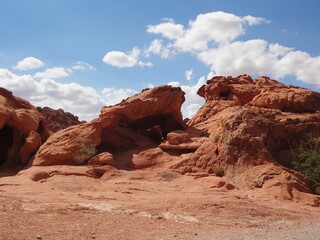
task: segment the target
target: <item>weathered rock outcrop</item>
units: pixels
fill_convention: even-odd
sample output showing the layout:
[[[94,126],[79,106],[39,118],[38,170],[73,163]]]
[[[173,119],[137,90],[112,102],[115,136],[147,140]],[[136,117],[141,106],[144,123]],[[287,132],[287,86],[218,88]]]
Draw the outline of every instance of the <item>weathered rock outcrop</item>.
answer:
[[[20,169],[27,164],[30,158],[47,138],[49,135],[46,123],[44,119],[38,111],[28,102],[20,98],[13,96],[11,92],[3,88],[0,88],[0,169],[12,170],[16,170]]]
[[[56,110],[49,107],[45,107],[41,108],[42,107],[37,107],[37,109],[45,119],[48,125],[49,132],[50,131],[54,133],[58,131],[66,128],[70,126],[77,125],[83,122],[79,121],[78,117],[72,114],[61,109]]]
[[[280,198],[293,199],[296,192],[309,192],[308,183],[302,175],[289,169],[293,154],[293,149],[297,148],[302,140],[311,133],[313,137],[320,137],[320,93],[305,89],[292,86],[287,86],[266,77],[261,77],[254,80],[249,76],[244,75],[235,78],[229,77],[214,77],[199,89],[199,95],[204,97],[206,101],[195,117],[188,122],[189,126],[208,133],[209,137],[203,143],[193,154],[173,167],[179,171],[190,172],[194,169],[202,169],[210,173],[214,167],[219,166],[223,168],[227,177],[237,186],[243,187],[273,189],[272,194],[278,194]]]
[[[147,149],[158,145],[166,137],[168,133],[177,130],[183,130],[186,126],[182,119],[182,115],[180,110],[181,106],[184,101],[184,92],[179,88],[168,86],[161,86],[155,88],[143,90],[139,95],[135,95],[112,107],[104,107],[101,111],[100,117],[88,123],[85,123],[62,130],[51,136],[45,144],[41,146],[34,159],[33,165],[75,164],[77,156],[81,152],[85,153],[87,148],[97,148],[97,154],[105,152],[111,153],[114,157],[115,165],[119,168],[127,168],[131,169],[138,168],[142,166],[149,166],[149,164],[141,164],[135,156]],[[85,161],[93,156],[84,156],[83,160]],[[150,153],[140,155],[149,157]],[[139,167],[135,166],[135,162],[139,162]],[[158,157],[160,154],[150,154]],[[135,149],[134,153],[129,151]]]
[[[286,199],[303,199],[304,194],[308,194],[310,190],[307,180],[300,174],[290,169],[293,156],[292,152],[309,133],[314,137],[320,137],[320,93],[305,89],[286,85],[266,77],[254,79],[247,75],[236,77],[214,77],[198,90],[198,94],[205,98],[206,102],[199,111],[186,125],[182,118],[180,109],[184,99],[184,94],[181,89],[169,86],[162,86],[145,90],[111,107],[104,107],[99,117],[93,121],[64,129],[54,134],[41,146],[34,159],[33,165],[77,164],[88,161],[89,165],[98,167],[99,176],[103,176],[104,169],[117,168],[130,170],[158,166],[169,167],[180,173],[200,177],[212,174],[219,175],[225,174],[225,180],[238,188],[260,188],[274,196]],[[106,168],[102,165],[111,165]]]

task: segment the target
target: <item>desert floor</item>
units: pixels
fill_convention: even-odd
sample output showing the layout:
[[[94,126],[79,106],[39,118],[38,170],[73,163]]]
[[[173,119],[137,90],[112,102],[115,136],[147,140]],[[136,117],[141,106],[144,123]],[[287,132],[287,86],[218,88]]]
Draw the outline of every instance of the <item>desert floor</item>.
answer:
[[[82,239],[320,239],[320,208],[290,201],[278,200],[265,194],[260,194],[259,190],[228,190],[227,185],[222,186],[221,179],[213,176],[195,179],[191,176],[182,176],[167,170],[153,169],[130,171],[111,171],[104,175],[102,179],[96,179],[85,176],[86,167],[75,167],[62,166],[58,167],[33,167],[23,171],[14,176],[1,176],[0,181],[0,239],[24,239],[55,239],[59,240]],[[49,170],[50,175],[46,174]]]

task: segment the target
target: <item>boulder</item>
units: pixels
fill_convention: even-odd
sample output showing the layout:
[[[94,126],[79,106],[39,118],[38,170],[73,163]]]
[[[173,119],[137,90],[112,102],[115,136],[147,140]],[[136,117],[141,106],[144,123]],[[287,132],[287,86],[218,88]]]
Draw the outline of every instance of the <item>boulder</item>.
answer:
[[[114,106],[106,107],[102,108],[100,116],[90,122],[66,128],[54,134],[41,146],[34,159],[33,165],[77,164],[76,157],[80,152],[83,156],[83,162],[87,161],[94,156],[84,154],[92,151],[94,147],[98,154],[106,152],[113,154],[117,167],[122,168],[140,168],[146,164],[134,163],[131,161],[141,162],[144,157],[148,162],[149,154],[144,154],[138,155],[139,151],[144,151],[146,148],[155,147],[172,131],[185,129],[186,125],[182,119],[181,106],[184,101],[184,93],[180,88],[169,86],[161,86],[150,89],[146,89]],[[131,149],[137,149],[138,160],[132,158],[131,154],[125,152]]]
[[[93,157],[88,161],[88,165],[92,165],[101,166],[106,165],[115,166],[115,162],[112,154],[107,152],[105,152],[98,154]]]
[[[42,142],[45,142],[49,135],[46,121],[36,109],[36,108],[26,101],[18,97],[13,96],[13,93],[3,88],[0,88],[0,169],[9,171],[18,170],[27,164],[34,153],[40,146]]]

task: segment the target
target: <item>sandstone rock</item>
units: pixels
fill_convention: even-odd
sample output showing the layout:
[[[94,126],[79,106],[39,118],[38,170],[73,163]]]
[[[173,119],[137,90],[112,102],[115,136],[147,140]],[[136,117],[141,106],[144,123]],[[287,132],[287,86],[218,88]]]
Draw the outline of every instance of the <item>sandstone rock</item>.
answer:
[[[42,107],[37,107],[37,109],[46,120],[48,124],[48,129],[52,132],[54,133],[58,131],[66,128],[70,126],[77,125],[81,123],[83,122],[79,121],[78,117],[68,112],[66,112],[61,109],[56,110],[49,107],[45,107],[41,108]]]
[[[291,192],[310,192],[308,182],[302,175],[288,169],[293,157],[292,152],[309,133],[314,137],[320,137],[320,122],[319,93],[306,89],[286,85],[262,76],[254,80],[245,75],[234,78],[230,77],[214,77],[198,90],[199,95],[204,97],[206,101],[197,114],[187,124],[192,127],[207,132],[209,136],[188,159],[184,159],[173,167],[179,172],[185,172],[185,168],[191,170],[195,166],[209,172],[212,166],[219,166],[224,169],[226,176],[236,187],[260,188],[283,199],[292,199],[298,197]]]
[[[74,164],[78,164],[76,160],[77,156],[81,153],[85,154],[87,146],[92,147],[98,146],[101,142],[100,135],[102,131],[96,124],[89,123],[85,123],[77,126],[72,126],[66,129],[64,129],[50,136],[46,142],[42,145],[36,154],[35,158],[33,161],[33,165],[45,166],[54,165]],[[92,156],[87,156],[88,158],[83,160],[89,160]],[[92,149],[88,149],[89,152]]]
[[[153,166],[157,163],[159,157],[161,157],[163,153],[160,148],[153,148],[155,149],[150,149],[146,150],[134,155],[132,159],[133,167],[135,169],[140,169],[147,168]]]
[[[8,170],[15,170],[20,169],[27,164],[34,152],[38,149],[42,142],[46,141],[49,135],[45,119],[41,116],[34,106],[33,106],[28,102],[18,97],[13,96],[11,92],[3,88],[0,88],[0,168]]]
[[[168,143],[172,145],[178,145],[183,143],[187,143],[191,141],[191,139],[190,135],[186,132],[179,130],[181,131],[175,131],[168,133],[167,138]]]
[[[38,150],[42,143],[41,138],[41,137],[37,132],[31,131],[29,135],[26,139],[21,148],[20,149],[20,155],[21,163],[24,165],[26,165],[33,154]]]
[[[107,152],[103,152],[93,157],[88,161],[88,165],[96,165],[100,166],[107,165],[115,166],[115,162],[112,154]]]
[[[90,145],[95,148],[101,153],[106,152],[112,153],[118,168],[141,168],[141,166],[149,165],[151,163],[137,163],[139,159],[149,159],[145,155],[143,158],[136,153],[140,157],[133,159],[124,152],[133,149],[145,149],[159,145],[159,136],[166,138],[168,133],[177,130],[183,130],[186,126],[182,119],[182,115],[180,110],[181,106],[184,101],[184,92],[179,88],[168,86],[161,86],[155,88],[143,90],[139,95],[137,94],[129,98],[114,106],[103,108],[99,117],[90,122],[67,128],[56,133],[49,138],[47,142],[42,145],[37,153],[32,165],[75,164],[75,155],[82,149],[77,139],[82,138]],[[131,162],[136,160],[136,164]]]

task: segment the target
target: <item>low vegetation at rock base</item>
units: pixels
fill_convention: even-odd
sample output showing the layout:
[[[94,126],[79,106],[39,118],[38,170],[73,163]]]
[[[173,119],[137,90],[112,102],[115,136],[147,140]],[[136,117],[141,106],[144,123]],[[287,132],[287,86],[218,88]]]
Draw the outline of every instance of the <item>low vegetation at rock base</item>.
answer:
[[[306,140],[301,143],[299,147],[294,154],[294,158],[292,162],[292,164],[296,170],[297,170],[303,173],[304,175],[311,183],[315,193],[320,195],[320,138],[312,138],[310,135]]]
[[[219,166],[212,166],[210,170],[212,174],[216,175],[214,176],[223,177],[225,174],[225,172],[223,168]]]
[[[83,164],[87,162],[87,161],[97,153],[97,151],[94,145],[90,140],[83,137],[81,137],[75,140],[79,148],[75,155],[74,156],[74,161],[78,164]]]

